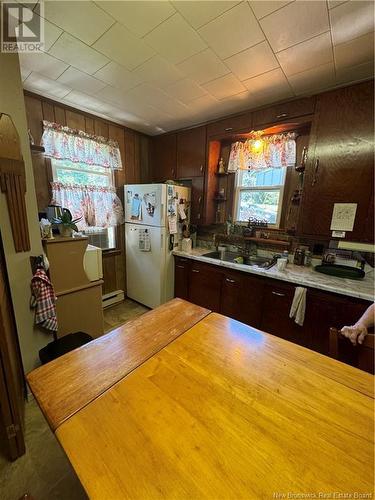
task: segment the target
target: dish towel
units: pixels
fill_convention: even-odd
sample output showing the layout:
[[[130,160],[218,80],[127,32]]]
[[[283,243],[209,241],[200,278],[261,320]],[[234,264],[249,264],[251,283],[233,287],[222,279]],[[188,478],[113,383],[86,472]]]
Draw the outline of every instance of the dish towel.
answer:
[[[305,317],[306,303],[306,294],[307,290],[303,287],[296,287],[294,296],[290,311],[289,317],[294,318],[296,325],[303,326],[304,321]]]
[[[35,317],[35,324],[53,332],[56,332],[58,328],[55,303],[57,301],[52,284],[43,268],[38,268],[32,278],[31,283],[31,290],[32,294],[30,304],[31,308],[36,308]]]

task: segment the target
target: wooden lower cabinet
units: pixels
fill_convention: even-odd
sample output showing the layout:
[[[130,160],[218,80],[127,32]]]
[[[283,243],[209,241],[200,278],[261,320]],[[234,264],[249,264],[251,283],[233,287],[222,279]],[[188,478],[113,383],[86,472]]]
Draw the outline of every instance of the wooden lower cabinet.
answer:
[[[294,295],[295,288],[287,283],[279,282],[276,280],[269,280],[264,288],[260,329],[266,332],[307,347],[308,341],[302,331],[303,329],[294,322],[294,319],[289,318],[289,314]]]
[[[369,302],[307,287],[307,298],[305,319],[303,327],[296,324],[293,319],[289,318],[289,313],[294,295],[296,285],[269,278],[258,277],[247,273],[231,270],[181,257],[175,257],[175,296],[180,297],[264,331],[324,354],[329,355],[329,327],[341,327],[355,323],[370,304]],[[351,362],[349,358],[343,361]]]
[[[188,277],[189,267],[189,260],[185,258],[177,257],[175,259],[175,297],[181,298],[185,300],[189,300],[188,293],[188,281],[189,275]]]
[[[221,291],[220,312],[227,316],[260,329],[264,282],[254,277],[241,272],[231,271],[224,271],[222,276]]]
[[[188,287],[188,300],[195,304],[205,307],[215,312],[220,312],[220,290],[222,275],[218,268],[204,264],[200,262],[192,261],[190,265]]]

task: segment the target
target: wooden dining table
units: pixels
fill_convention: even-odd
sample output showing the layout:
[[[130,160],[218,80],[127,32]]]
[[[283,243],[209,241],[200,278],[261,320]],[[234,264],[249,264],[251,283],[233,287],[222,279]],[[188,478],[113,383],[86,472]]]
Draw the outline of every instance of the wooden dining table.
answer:
[[[355,368],[180,299],[175,299],[102,337],[30,373],[28,382],[50,425],[71,463],[90,499],[187,499],[330,498],[374,498],[374,377]]]

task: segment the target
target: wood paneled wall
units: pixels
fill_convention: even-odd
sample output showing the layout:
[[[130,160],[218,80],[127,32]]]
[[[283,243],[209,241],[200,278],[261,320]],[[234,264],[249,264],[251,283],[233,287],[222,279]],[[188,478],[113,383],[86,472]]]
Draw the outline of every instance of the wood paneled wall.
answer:
[[[25,102],[28,125],[36,145],[40,143],[43,131],[42,121],[47,120],[115,140],[119,143],[124,170],[115,172],[115,181],[118,194],[123,202],[123,185],[129,183],[137,183],[146,182],[150,178],[148,154],[149,137],[125,127],[53,101],[32,93],[25,92]],[[117,229],[117,250],[103,252],[103,268],[104,280],[103,293],[121,289],[126,291],[126,279],[124,237],[124,225]],[[51,200],[51,193],[50,184],[52,177],[50,161],[41,154],[33,156],[33,164],[36,193],[39,211],[43,211]]]

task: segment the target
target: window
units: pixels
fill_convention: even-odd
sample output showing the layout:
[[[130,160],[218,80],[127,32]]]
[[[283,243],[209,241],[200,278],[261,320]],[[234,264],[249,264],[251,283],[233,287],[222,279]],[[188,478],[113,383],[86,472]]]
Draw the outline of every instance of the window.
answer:
[[[84,163],[74,163],[67,160],[63,160],[51,159],[53,177],[53,181],[67,186],[71,185],[78,186],[94,186],[99,189],[114,188],[114,177],[112,169]],[[112,226],[107,228],[91,225],[80,232],[88,236],[89,244],[99,247],[104,250],[112,249],[116,248],[116,229]],[[64,203],[60,203],[65,207]]]
[[[285,179],[286,171],[286,167],[280,168],[271,168],[259,170],[238,170],[236,174],[235,207],[234,219],[238,222],[246,222],[252,217],[264,220],[274,227],[279,227]]]

